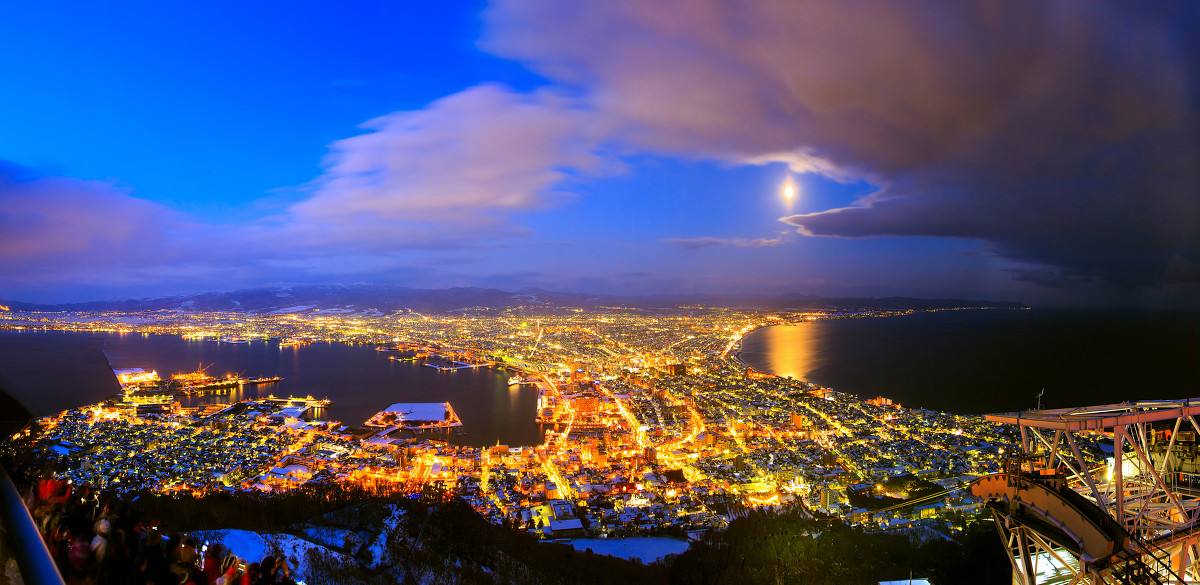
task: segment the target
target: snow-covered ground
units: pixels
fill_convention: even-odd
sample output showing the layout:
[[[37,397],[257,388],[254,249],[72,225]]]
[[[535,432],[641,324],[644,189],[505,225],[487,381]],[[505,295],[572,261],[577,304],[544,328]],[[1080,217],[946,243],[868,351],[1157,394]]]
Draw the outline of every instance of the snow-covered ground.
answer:
[[[383,530],[379,531],[377,535],[369,546],[373,566],[379,566],[391,562],[392,559],[387,558],[387,541],[390,535],[396,531],[399,527],[405,512],[396,506],[390,506],[388,517],[383,520]]]
[[[680,554],[687,550],[689,543],[685,540],[667,537],[629,537],[608,539],[586,538],[569,539],[562,541],[581,551],[589,549],[595,553],[631,560],[639,560],[645,563],[651,563],[671,554]]]
[[[391,562],[386,556],[388,537],[399,528],[405,512],[396,506],[389,506],[387,517],[382,520],[382,529],[377,532],[364,532],[329,526],[309,525],[295,535],[284,533],[268,533],[262,534],[251,531],[235,529],[201,531],[192,533],[195,538],[212,543],[221,543],[230,551],[247,563],[258,562],[271,552],[278,551],[284,555],[294,578],[303,579],[308,577],[308,552],[314,549],[345,561],[364,545],[371,554],[370,567],[377,568]]]
[[[306,539],[312,542],[333,550],[344,549],[358,544],[359,540],[359,536],[355,533],[351,531],[338,528],[323,526],[314,526],[306,528],[303,532]]]
[[[292,306],[280,308],[270,311],[269,314],[277,314],[275,315],[283,314],[304,312],[316,307],[316,305],[295,305],[297,306]]]
[[[261,534],[245,530],[232,529],[194,532],[193,536],[209,543],[221,543],[231,552],[248,564],[261,561],[268,553],[277,550],[283,554],[293,577],[299,579],[305,578],[307,574],[307,552],[312,549],[318,549],[335,555],[339,555],[323,546],[289,534],[279,533]]]

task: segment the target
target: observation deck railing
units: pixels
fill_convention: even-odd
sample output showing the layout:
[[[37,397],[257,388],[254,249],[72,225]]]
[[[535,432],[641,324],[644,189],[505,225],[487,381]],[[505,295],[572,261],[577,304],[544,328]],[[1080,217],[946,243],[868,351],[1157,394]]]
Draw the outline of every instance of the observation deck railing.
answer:
[[[63,585],[64,581],[23,499],[5,469],[0,465],[0,585],[22,583],[26,585]]]

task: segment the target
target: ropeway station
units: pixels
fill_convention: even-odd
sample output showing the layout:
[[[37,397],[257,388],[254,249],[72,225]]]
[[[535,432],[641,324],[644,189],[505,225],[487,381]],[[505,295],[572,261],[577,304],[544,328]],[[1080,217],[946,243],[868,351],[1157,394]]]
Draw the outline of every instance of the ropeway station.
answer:
[[[1020,432],[1020,452],[1011,457],[1004,472],[983,477],[971,484],[971,493],[987,502],[1013,565],[1013,585],[1070,584],[1157,584],[1200,583],[1200,451],[1199,398],[1184,400],[1145,401],[1077,408],[1042,410],[987,415],[987,420],[1016,425]]]

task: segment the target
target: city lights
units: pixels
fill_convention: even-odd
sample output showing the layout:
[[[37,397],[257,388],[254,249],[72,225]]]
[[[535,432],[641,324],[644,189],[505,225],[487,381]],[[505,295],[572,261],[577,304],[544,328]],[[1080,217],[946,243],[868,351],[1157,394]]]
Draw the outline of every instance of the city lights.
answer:
[[[538,532],[588,529],[592,535],[634,534],[647,530],[709,530],[727,524],[730,501],[751,508],[797,504],[860,522],[894,523],[943,510],[949,515],[974,506],[959,489],[969,478],[998,470],[1003,446],[1015,444],[1011,431],[976,417],[907,408],[885,398],[865,400],[799,379],[752,370],[738,358],[743,338],[760,328],[832,318],[876,318],[914,311],[802,312],[694,308],[650,313],[613,308],[547,312],[516,307],[495,313],[358,315],[308,311],[280,315],[225,312],[67,313],[53,316],[4,313],[4,327],[178,335],[195,343],[245,345],[241,340],[266,338],[294,350],[296,341],[361,345],[451,376],[460,369],[497,368],[515,386],[530,385],[538,389],[536,419],[546,430],[541,444],[473,447],[445,440],[453,428],[472,431],[448,403],[384,403],[370,421],[324,421],[328,400],[271,397],[185,409],[176,398],[211,387],[218,398],[224,388],[261,379],[211,376],[204,371],[158,373],[147,368],[119,370],[125,394],[118,400],[43,420],[40,435],[21,438],[53,458],[67,457],[64,478],[113,490],[206,493],[229,489],[276,492],[301,488],[312,482],[334,482],[381,494],[416,494],[432,484],[448,489],[491,520]],[[908,492],[921,493],[923,505],[862,516],[863,505],[883,505]],[[920,476],[917,489],[897,479]]]

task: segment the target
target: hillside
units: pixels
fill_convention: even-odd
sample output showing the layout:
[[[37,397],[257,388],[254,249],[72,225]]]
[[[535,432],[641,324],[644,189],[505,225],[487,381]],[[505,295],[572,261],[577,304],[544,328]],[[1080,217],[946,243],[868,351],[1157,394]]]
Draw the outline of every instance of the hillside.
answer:
[[[699,305],[722,307],[817,310],[916,309],[959,307],[1021,307],[1021,303],[956,299],[923,299],[904,297],[862,298],[833,298],[798,295],[716,295],[712,294],[627,296],[556,292],[533,289],[512,292],[488,288],[464,287],[441,289],[421,289],[390,285],[355,284],[351,285],[315,285],[246,289],[227,292],[211,292],[189,295],[136,299],[111,300],[58,304],[45,304],[16,301],[1,301],[13,310],[36,311],[137,311],[160,310],[237,311],[257,312],[292,311],[311,309],[391,312],[404,309],[425,312],[450,312],[468,309],[501,309],[515,307],[550,309],[572,307],[620,306],[649,309]]]

